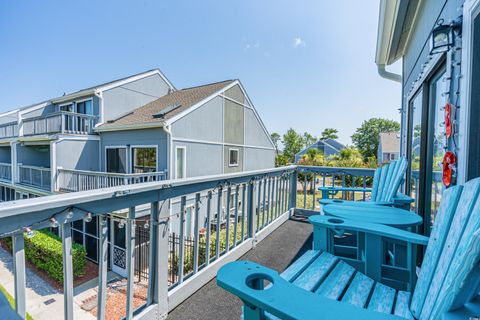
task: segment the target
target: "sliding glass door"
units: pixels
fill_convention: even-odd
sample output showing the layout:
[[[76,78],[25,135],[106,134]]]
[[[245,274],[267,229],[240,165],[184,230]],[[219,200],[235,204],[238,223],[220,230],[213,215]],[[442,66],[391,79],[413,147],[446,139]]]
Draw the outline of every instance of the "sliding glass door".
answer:
[[[117,148],[106,148],[106,171],[116,173],[127,173],[127,151],[125,147],[121,147]]]

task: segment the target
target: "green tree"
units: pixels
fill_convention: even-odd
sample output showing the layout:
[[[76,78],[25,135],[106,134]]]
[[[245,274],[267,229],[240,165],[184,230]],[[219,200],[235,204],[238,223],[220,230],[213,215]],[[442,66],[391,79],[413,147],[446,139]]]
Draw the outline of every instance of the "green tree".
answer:
[[[290,128],[283,136],[283,141],[282,139],[283,147],[283,155],[286,156],[289,162],[293,162],[295,154],[296,154],[301,151],[304,146],[304,141],[303,137],[292,128]]]
[[[382,132],[398,132],[400,129],[400,124],[396,121],[387,119],[377,118],[371,118],[371,119],[364,121],[360,127],[356,129],[356,131],[351,137],[353,144],[356,146],[363,156],[364,160],[367,161],[369,157],[376,157],[379,143],[379,134]]]
[[[320,140],[333,139],[338,139],[338,130],[333,128],[325,128],[321,134]]]
[[[278,142],[279,144],[281,137],[279,133],[273,132],[270,136],[275,148],[276,153],[278,156],[279,151],[278,146]]]
[[[304,146],[307,147],[317,142],[317,140],[314,136],[307,132],[304,132],[302,137],[303,139]]]
[[[285,155],[280,153],[281,154],[277,154],[275,158],[275,167],[287,166],[286,165],[288,164],[289,160]]]

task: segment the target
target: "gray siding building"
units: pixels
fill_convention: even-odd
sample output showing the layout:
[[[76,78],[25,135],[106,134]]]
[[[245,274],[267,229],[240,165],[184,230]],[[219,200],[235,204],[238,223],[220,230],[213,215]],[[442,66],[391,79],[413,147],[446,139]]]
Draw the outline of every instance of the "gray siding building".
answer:
[[[73,192],[167,179],[183,179],[191,177],[213,175],[274,167],[274,147],[269,134],[239,80],[230,80],[178,90],[156,69],[89,88],[36,104],[0,114],[0,200],[4,201],[49,195],[61,192]],[[125,274],[125,266],[122,260],[125,255],[125,232],[114,217],[108,220],[111,230],[110,249],[110,269],[120,274]],[[95,220],[91,222],[77,222],[72,225],[73,239],[86,247],[88,258],[96,263],[98,248],[98,226]],[[186,234],[193,233],[192,216],[194,201],[193,197],[188,197],[186,203],[187,214],[185,228]],[[223,207],[222,212],[213,218],[216,224],[225,223],[229,210]],[[175,199],[170,206],[172,214],[180,212],[180,199]],[[150,207],[137,207],[137,216],[150,215]],[[173,231],[179,228],[178,218],[174,218],[169,221]],[[112,214],[120,220],[128,213],[123,211]],[[201,218],[206,214],[202,209]]]

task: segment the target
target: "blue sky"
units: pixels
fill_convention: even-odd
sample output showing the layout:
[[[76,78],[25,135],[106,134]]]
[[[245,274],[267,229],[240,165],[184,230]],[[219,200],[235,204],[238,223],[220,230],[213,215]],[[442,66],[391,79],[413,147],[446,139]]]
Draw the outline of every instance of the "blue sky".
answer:
[[[179,88],[236,78],[241,80],[270,132],[285,132],[289,127],[317,135],[326,127],[338,128],[341,142],[350,143],[350,136],[363,120],[373,117],[382,117],[399,120],[400,85],[378,77],[374,63],[379,1],[337,0],[260,1],[256,0],[228,1],[12,1],[0,3],[0,112],[37,102],[86,87],[157,67]],[[396,65],[393,69],[400,73],[401,65]]]

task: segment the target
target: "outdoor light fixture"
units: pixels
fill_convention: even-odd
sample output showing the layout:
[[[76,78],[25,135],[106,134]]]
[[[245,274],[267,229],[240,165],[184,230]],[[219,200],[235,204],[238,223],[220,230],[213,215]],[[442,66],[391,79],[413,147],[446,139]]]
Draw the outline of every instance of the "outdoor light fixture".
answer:
[[[448,51],[453,45],[455,40],[455,36],[460,35],[461,33],[462,21],[461,17],[454,21],[449,24],[445,24],[443,19],[438,20],[437,25],[432,31],[430,38],[430,53],[434,54]]]

